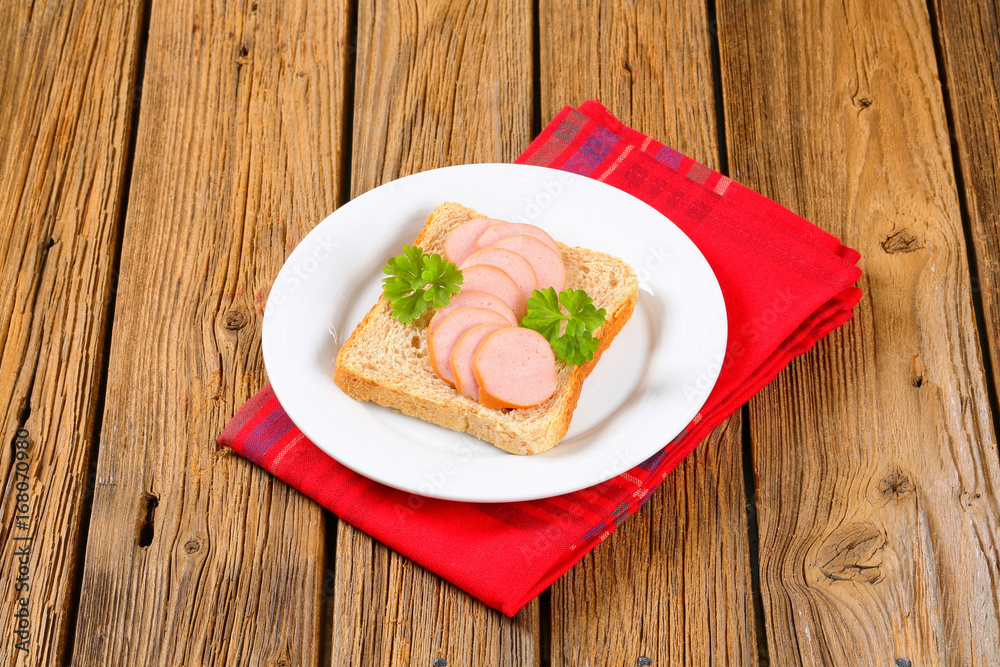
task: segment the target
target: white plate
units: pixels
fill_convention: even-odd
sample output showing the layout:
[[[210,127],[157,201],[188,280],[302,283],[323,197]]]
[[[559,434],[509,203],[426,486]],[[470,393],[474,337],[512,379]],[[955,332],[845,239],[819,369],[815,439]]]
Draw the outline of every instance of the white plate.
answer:
[[[402,178],[363,194],[334,212],[302,240],[277,276],[267,302],[262,332],[264,362],[276,396],[294,423],[323,451],[360,474],[405,491],[445,499],[487,502],[517,501],[553,496],[587,487],[622,473],[656,453],[692,420],[717,380],[727,341],[727,320],[723,295],[708,263],[687,236],[655,209],[609,185],[567,172],[526,165],[478,164],[436,169]],[[457,202],[499,219],[535,223],[563,242],[620,256],[634,267],[640,279],[640,299],[634,314],[586,381],[568,434],[560,445],[540,455],[514,456],[469,435],[439,427],[377,405],[348,398],[331,379],[338,349],[379,296],[382,265],[415,238],[433,208],[445,201]]]

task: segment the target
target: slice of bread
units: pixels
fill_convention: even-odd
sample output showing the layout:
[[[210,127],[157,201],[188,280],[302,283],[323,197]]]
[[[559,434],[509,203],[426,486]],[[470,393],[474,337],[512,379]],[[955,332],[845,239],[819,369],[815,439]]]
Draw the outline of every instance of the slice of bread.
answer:
[[[557,360],[558,385],[554,395],[542,404],[525,409],[491,409],[461,395],[437,376],[431,367],[426,340],[426,326],[432,314],[428,312],[408,326],[391,317],[389,302],[382,295],[337,354],[334,380],[352,398],[370,401],[451,429],[467,432],[514,454],[540,453],[556,445],[567,432],[584,381],[605,350],[631,315],[637,302],[638,286],[635,271],[621,259],[596,251],[560,244],[567,270],[567,288],[582,289],[593,298],[595,306],[607,310],[606,323],[594,333],[601,342],[592,361],[579,366],[569,366]],[[471,209],[452,203],[443,203],[431,214],[414,243],[426,252],[443,254],[445,238],[452,229],[470,220],[486,216]]]

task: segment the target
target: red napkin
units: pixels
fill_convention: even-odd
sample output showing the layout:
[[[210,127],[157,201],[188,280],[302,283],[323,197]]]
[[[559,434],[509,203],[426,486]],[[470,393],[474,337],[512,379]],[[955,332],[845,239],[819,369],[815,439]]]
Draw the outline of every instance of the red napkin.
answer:
[[[512,503],[468,503],[438,500],[399,491],[362,477],[324,454],[294,427],[268,385],[243,406],[218,440],[311,497],[353,525],[507,615],[513,615],[577,562],[647,501],[662,480],[709,433],[788,364],[833,329],[850,319],[861,294],[854,284],[860,275],[857,252],[787,209],[619,122],[598,102],[587,102],[578,109],[565,107],[516,161],[570,171],[606,182],[645,201],[668,217],[694,241],[711,265],[721,285],[728,311],[729,339],[721,374],[704,407],[687,428],[653,457],[620,476],[587,489],[547,499]]]

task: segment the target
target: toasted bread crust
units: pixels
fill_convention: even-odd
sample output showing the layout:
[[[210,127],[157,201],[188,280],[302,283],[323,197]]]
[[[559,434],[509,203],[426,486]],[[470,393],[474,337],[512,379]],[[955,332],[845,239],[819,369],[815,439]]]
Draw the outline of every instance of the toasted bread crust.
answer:
[[[404,325],[391,318],[388,301],[382,295],[339,351],[333,378],[344,392],[355,399],[369,401],[453,430],[467,432],[508,452],[523,455],[543,452],[558,444],[568,430],[584,381],[632,314],[639,297],[634,271],[623,261],[598,252],[562,246],[568,269],[576,257],[581,264],[596,266],[607,264],[620,274],[622,284],[606,297],[615,299],[598,305],[607,309],[606,322],[594,333],[601,342],[591,361],[573,368],[557,361],[559,381],[555,394],[539,406],[518,410],[491,409],[461,395],[434,375],[427,358],[420,354],[421,346],[426,350],[426,322]],[[431,252],[441,252],[446,233],[462,222],[484,216],[459,204],[445,203],[431,214],[414,243]],[[394,341],[411,344],[404,355],[390,349]]]

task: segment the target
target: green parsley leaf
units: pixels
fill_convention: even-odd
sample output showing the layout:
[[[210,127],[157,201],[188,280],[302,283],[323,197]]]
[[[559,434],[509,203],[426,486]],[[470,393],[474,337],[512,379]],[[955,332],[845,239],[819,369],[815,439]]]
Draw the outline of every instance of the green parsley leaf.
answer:
[[[591,332],[586,332],[578,336],[565,335],[560,337],[552,344],[556,356],[571,365],[580,365],[592,359],[600,341],[592,336]]]
[[[580,365],[592,359],[600,341],[592,335],[595,330],[604,324],[606,317],[605,308],[597,309],[585,291],[567,289],[557,295],[554,288],[550,287],[545,290],[534,290],[527,302],[527,311],[521,322],[521,326],[535,330],[542,334],[552,345],[556,357],[571,365]],[[560,309],[560,305],[565,309],[565,313]]]
[[[535,289],[527,301],[527,310],[521,322],[521,326],[535,330],[542,334],[551,344],[560,336],[561,324],[565,317],[560,310],[558,299],[554,289],[550,287],[543,291]]]
[[[389,259],[382,271],[388,276],[382,280],[384,293],[392,309],[392,316],[405,324],[409,324],[419,317],[429,308],[441,308],[448,305],[452,295],[459,292],[463,281],[462,273],[454,263],[448,261],[439,254],[426,254],[420,247],[404,245],[402,254]]]

